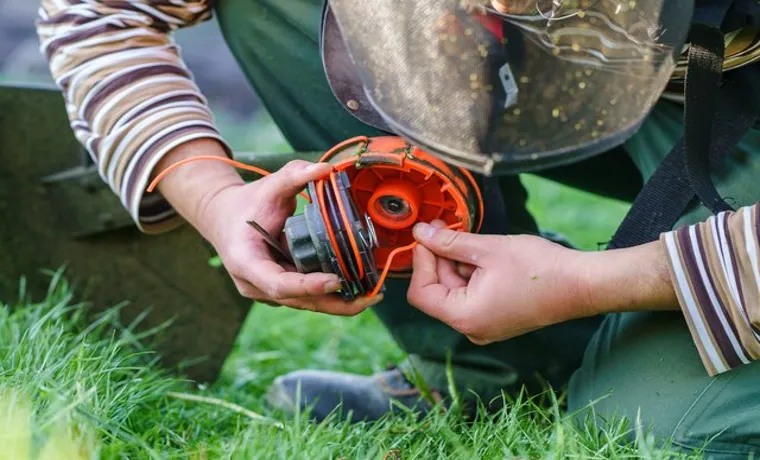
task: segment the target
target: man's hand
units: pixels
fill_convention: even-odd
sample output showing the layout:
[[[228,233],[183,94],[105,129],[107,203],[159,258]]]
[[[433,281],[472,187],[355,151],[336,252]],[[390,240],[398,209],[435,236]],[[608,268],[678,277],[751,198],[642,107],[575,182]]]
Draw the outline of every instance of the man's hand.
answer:
[[[608,312],[650,309],[678,309],[677,299],[668,278],[664,255],[656,244],[626,250],[592,253],[572,250],[539,237],[479,235],[444,229],[439,221],[431,225],[420,224],[415,229],[415,237],[421,243],[414,251],[414,270],[408,297],[410,302],[422,311],[448,324],[477,344],[481,345],[504,340],[557,323]]]
[[[355,315],[380,301],[382,296],[345,303],[335,292],[341,287],[337,275],[323,273],[301,274],[288,264],[278,263],[272,255],[272,251],[259,233],[246,222],[252,219],[272,235],[281,235],[286,220],[295,211],[297,194],[307,186],[308,182],[322,178],[332,170],[328,164],[293,161],[271,175],[248,184],[244,183],[235,170],[220,162],[196,162],[185,165],[166,177],[158,187],[169,201],[214,247],[241,295],[265,303],[343,316]],[[178,151],[167,163],[198,154],[223,154],[217,143],[204,143],[187,144],[182,152]]]
[[[577,272],[573,273],[576,253],[546,240],[529,236],[506,236],[478,235],[443,229],[438,221],[432,226],[420,225],[415,228],[415,235],[420,244],[415,248],[413,277],[408,295],[410,303],[426,313],[449,324],[479,345],[511,338],[554,323],[568,317],[575,299],[580,297]],[[457,268],[455,261],[465,265]]]
[[[269,233],[276,236],[281,234],[286,220],[295,210],[296,196],[311,181],[322,178],[332,170],[329,164],[314,164],[303,161],[293,161],[272,175],[249,184],[229,187],[221,191],[206,205],[202,218],[206,227],[210,229],[209,236],[241,294],[246,297],[269,303],[339,315],[355,315],[371,304],[366,300],[348,304],[334,294],[341,286],[337,275],[323,273],[301,274],[288,264],[277,263],[273,258],[271,250],[261,235],[247,224],[247,220],[253,220]]]

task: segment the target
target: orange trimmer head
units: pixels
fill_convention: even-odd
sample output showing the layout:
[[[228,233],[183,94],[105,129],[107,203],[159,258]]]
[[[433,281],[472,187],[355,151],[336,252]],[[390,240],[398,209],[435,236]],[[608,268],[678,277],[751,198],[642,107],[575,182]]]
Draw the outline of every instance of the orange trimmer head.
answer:
[[[341,293],[347,301],[362,296],[374,296],[384,291],[384,282],[387,277],[407,277],[412,270],[412,258],[409,252],[415,245],[412,230],[416,223],[443,220],[448,228],[471,232],[479,232],[483,218],[483,205],[479,188],[471,174],[462,169],[452,167],[398,137],[357,137],[337,145],[319,160],[332,165],[330,175],[308,184],[308,193],[300,193],[308,201],[303,212],[288,219],[285,224],[283,236],[288,246],[283,248],[281,240],[253,220],[247,221],[253,230],[261,234],[273,251],[273,255],[303,273],[323,272],[337,274],[342,284]],[[146,188],[151,194],[163,178],[177,168],[194,161],[219,161],[264,176],[270,175],[269,169],[277,169],[290,160],[278,158],[279,163],[267,165],[261,157],[250,164],[215,155],[198,155],[176,162],[159,173]]]
[[[374,138],[358,137],[339,143],[319,160],[333,165],[330,175],[308,184],[308,194],[301,193],[308,201],[303,213],[289,218],[283,227],[287,250],[281,246],[279,241],[254,221],[247,221],[281,257],[302,273],[324,272],[337,274],[341,281],[343,298],[352,300],[365,295],[374,296],[384,291],[384,282],[387,277],[409,277],[412,267],[412,256],[409,251],[416,245],[412,231],[416,223],[442,220],[447,228],[470,232],[479,232],[483,219],[483,204],[479,187],[472,175],[464,169],[453,167],[399,137],[388,136]],[[231,159],[217,156],[197,156],[180,161],[163,170],[148,187],[148,192],[153,191],[161,179],[177,167],[190,161],[207,160],[222,161],[265,176],[271,173],[257,166],[246,165]]]
[[[285,224],[285,235],[292,261],[300,273],[323,272],[338,274],[343,284],[343,296],[347,299],[354,299],[363,295],[382,292],[385,277],[408,277],[412,268],[412,253],[402,250],[414,244],[412,229],[416,223],[440,220],[450,227],[472,232],[479,231],[483,218],[482,199],[479,188],[472,175],[465,170],[451,167],[398,137],[358,137],[339,144],[321,159],[335,166],[329,177],[309,184],[310,201],[303,213],[290,218]]]

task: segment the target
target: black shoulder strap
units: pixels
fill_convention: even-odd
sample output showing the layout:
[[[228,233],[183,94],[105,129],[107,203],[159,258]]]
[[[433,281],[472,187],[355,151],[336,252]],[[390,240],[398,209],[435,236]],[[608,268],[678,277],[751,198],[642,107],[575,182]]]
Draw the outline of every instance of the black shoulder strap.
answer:
[[[714,213],[732,209],[719,195],[711,179],[710,166],[718,163],[735,148],[760,117],[760,72],[756,66],[748,66],[731,72],[730,76],[722,80],[724,44],[722,32],[715,26],[696,24],[692,30],[688,60],[684,122],[684,136],[664,160],[642,189],[608,247],[612,249],[644,244],[658,239],[660,234],[671,229],[696,197]]]
[[[713,137],[712,132],[716,112],[723,67],[725,47],[723,34],[719,29],[701,24],[696,24],[691,31],[685,94],[684,125],[685,162],[689,180],[693,190],[704,205],[714,213],[731,210],[730,206],[720,197],[711,179],[709,163]]]

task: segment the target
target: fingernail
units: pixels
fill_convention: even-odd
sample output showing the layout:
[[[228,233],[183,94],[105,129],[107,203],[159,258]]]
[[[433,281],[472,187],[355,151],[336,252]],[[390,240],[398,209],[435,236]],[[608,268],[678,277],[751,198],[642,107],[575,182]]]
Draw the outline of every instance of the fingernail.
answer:
[[[426,223],[418,223],[414,228],[415,235],[422,239],[428,239],[432,237],[436,232],[436,228]]]
[[[328,294],[336,292],[341,289],[342,286],[339,280],[334,280],[336,281],[330,281],[326,283],[324,289],[326,294]]]
[[[305,171],[308,172],[312,172],[317,170],[321,168],[320,163],[313,163],[306,167]]]

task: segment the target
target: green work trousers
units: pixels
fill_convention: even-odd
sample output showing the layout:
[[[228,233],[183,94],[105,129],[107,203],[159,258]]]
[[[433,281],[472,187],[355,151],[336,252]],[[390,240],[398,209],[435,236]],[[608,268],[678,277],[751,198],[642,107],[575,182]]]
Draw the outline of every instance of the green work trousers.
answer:
[[[577,410],[606,395],[593,409],[602,417],[624,416],[634,420],[640,412],[641,419],[659,439],[670,439],[683,449],[701,448],[713,436],[707,451],[713,457],[742,458],[760,447],[760,419],[753,410],[760,405],[760,362],[711,378],[706,374],[682,315],[678,312],[618,314],[560,324],[503,342],[481,347],[473,345],[464,336],[413,308],[406,302],[407,281],[390,281],[385,301],[373,310],[410,357],[402,366],[417,372],[433,387],[446,388],[445,366],[450,356],[456,383],[463,392],[469,390],[486,399],[524,387],[540,390],[542,379],[557,387],[569,385],[569,409]],[[322,150],[352,136],[381,134],[353,118],[334,97],[325,78],[318,45],[322,0],[217,0],[216,15],[228,45],[258,95],[294,150]],[[604,155],[574,166],[547,171],[545,176],[595,193],[630,200],[682,134],[682,107],[664,102],[659,104],[638,133],[626,145],[628,153]],[[539,233],[535,222],[526,209],[527,194],[517,176],[499,179],[497,190],[485,190],[487,219],[483,233]],[[760,168],[760,156],[753,155],[760,145],[760,134],[753,133],[715,175],[719,192],[734,199],[737,206],[754,204],[760,195],[756,175]],[[705,208],[693,207],[678,224],[696,223],[709,215]]]

